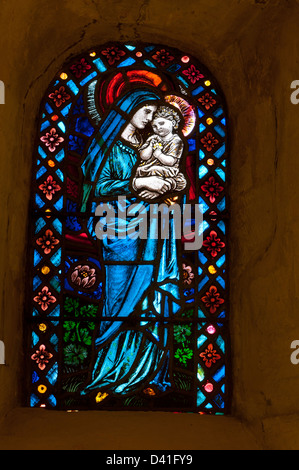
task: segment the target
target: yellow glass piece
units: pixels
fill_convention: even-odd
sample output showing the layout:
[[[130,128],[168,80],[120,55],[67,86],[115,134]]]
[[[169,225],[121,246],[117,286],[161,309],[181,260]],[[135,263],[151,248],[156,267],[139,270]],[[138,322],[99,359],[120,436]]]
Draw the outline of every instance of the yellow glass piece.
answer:
[[[43,266],[41,270],[44,275],[46,275],[50,272],[50,268],[47,266]]]
[[[69,76],[65,73],[62,73],[60,76],[60,77],[62,80],[66,80],[68,77]]]
[[[207,80],[203,83],[207,86],[210,86],[211,84],[212,83],[208,80]]]
[[[213,265],[211,265],[208,267],[208,271],[212,274],[215,274],[217,271]]]
[[[151,388],[146,388],[148,389],[144,389],[143,392],[147,395],[151,396],[155,396],[156,395],[155,391]]]
[[[197,373],[197,377],[200,382],[204,380],[205,376],[205,373],[201,366],[198,366]]]
[[[44,211],[49,213],[52,211],[49,209],[47,209]],[[46,215],[46,218],[50,218],[51,216],[52,215],[48,215],[47,217]]]
[[[43,332],[46,331],[47,327],[47,325],[43,323],[39,324],[39,330]]]
[[[108,393],[103,393],[99,392],[96,396],[95,400],[97,404],[98,403],[99,403],[105,399],[108,395]]]
[[[96,52],[91,52],[90,55],[91,57],[95,57],[96,56]]]
[[[49,160],[48,163],[48,164],[50,167],[54,167],[55,166],[55,162],[53,160]]]
[[[209,164],[210,166],[214,164],[214,160],[212,159],[208,159],[207,162],[208,166]]]
[[[45,393],[47,391],[47,387],[44,385],[39,385],[38,390],[39,393]]]
[[[209,125],[213,123],[213,119],[212,118],[208,118],[206,121],[207,124]]]

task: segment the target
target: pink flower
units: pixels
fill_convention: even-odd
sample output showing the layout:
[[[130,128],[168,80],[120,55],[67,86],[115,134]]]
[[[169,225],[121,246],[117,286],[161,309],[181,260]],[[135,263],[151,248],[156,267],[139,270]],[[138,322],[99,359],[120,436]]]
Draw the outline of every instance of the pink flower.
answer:
[[[71,281],[76,285],[87,289],[91,287],[95,284],[96,278],[95,269],[91,268],[87,265],[82,266],[78,265],[74,270],[71,275]]]
[[[66,94],[65,88],[66,87],[62,86],[49,95],[49,98],[53,99],[56,105],[56,107],[60,107],[65,101],[70,99],[71,97],[67,92]]]
[[[50,303],[55,303],[57,299],[52,295],[47,286],[44,286],[42,290],[39,292],[37,296],[35,296],[33,300],[38,303],[43,311],[47,310],[49,306]]]
[[[43,236],[37,239],[36,242],[44,251],[45,254],[48,254],[55,248],[53,247],[59,243],[59,240],[54,237],[53,232],[49,229],[48,229]]]
[[[199,70],[197,70],[193,64],[189,67],[189,68],[183,71],[182,73],[187,76],[187,78],[192,82],[190,83],[195,84],[200,78],[204,78],[204,75],[201,74]]]
[[[74,74],[77,77],[75,78],[79,78],[83,75],[82,74],[86,73],[87,70],[91,69],[91,66],[86,62],[85,58],[81,58],[83,59],[79,60],[73,64],[70,68],[70,69]]]
[[[46,367],[46,363],[47,365],[49,361],[53,356],[53,355],[47,351],[45,345],[41,344],[39,350],[35,351],[37,352],[31,356],[31,359],[35,361],[37,363],[40,370],[44,370]]]
[[[51,152],[54,152],[59,144],[64,141],[64,139],[58,135],[56,129],[54,128],[53,127],[50,131],[40,138],[41,141],[45,143],[46,147],[48,147]]]
[[[49,175],[44,183],[39,186],[39,189],[42,190],[48,200],[52,200],[53,195],[61,189],[61,188],[54,180],[52,176],[53,175]]]
[[[186,284],[191,284],[194,278],[194,272],[193,274],[191,266],[186,266],[184,263],[183,266],[183,282]]]

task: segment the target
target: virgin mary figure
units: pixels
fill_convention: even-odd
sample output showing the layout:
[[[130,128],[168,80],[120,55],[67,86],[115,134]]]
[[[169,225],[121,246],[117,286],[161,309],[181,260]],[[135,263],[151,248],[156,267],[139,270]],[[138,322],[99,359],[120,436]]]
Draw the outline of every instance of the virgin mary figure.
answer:
[[[89,382],[82,391],[82,395],[95,391],[118,395],[126,395],[149,387],[158,393],[168,390],[171,385],[171,374],[169,366],[169,326],[167,320],[180,309],[178,254],[174,228],[170,222],[169,239],[162,240],[150,237],[153,221],[148,227],[148,236],[132,238],[126,235],[130,218],[115,220],[115,238],[104,238],[99,241],[100,256],[105,269],[104,303],[101,322],[95,338],[95,345],[96,356]],[[152,119],[161,97],[151,90],[136,89],[127,93],[116,101],[112,108],[102,120],[99,130],[90,145],[82,167],[84,178],[82,211],[86,210],[86,202],[91,201],[94,207],[105,199],[118,211],[118,196],[125,196],[126,205],[142,202],[144,208],[149,212],[150,202],[140,200],[132,188],[131,182],[138,159],[138,148],[142,143],[141,132]],[[171,188],[168,182],[157,176],[137,178],[134,183],[137,188],[156,192],[164,196]],[[89,230],[94,237],[94,227],[90,223]]]

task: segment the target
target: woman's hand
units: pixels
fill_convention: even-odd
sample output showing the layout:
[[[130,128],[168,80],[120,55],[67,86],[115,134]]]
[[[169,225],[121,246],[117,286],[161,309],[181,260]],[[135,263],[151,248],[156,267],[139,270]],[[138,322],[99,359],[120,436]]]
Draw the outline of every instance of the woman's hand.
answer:
[[[144,190],[142,190],[139,195],[139,196],[144,198],[147,199],[154,199],[158,197],[159,195],[159,194],[152,191]]]
[[[171,190],[172,186],[171,182],[169,181],[164,180],[161,178],[157,176],[151,176],[149,177],[144,177],[136,178],[135,181],[135,186],[137,190],[145,188],[144,189],[162,194],[166,193],[166,192]]]

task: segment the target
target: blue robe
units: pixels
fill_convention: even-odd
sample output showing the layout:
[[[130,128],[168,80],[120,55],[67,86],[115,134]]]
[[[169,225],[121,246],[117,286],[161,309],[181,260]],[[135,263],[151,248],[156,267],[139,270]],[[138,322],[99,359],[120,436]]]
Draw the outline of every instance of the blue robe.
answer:
[[[159,240],[150,238],[149,233],[146,239],[124,237],[130,221],[129,217],[115,224],[115,239],[105,238],[101,241],[102,256],[105,268],[105,284],[104,303],[102,315],[113,320],[102,321],[95,342],[97,355],[90,382],[81,393],[86,394],[93,390],[112,392],[116,394],[126,394],[152,385],[163,392],[170,386],[169,365],[169,332],[167,326],[158,322],[162,314],[164,319],[176,313],[179,309],[178,267],[176,241],[173,232],[174,228],[171,223],[169,240]],[[106,152],[101,165],[97,161],[94,182],[94,201],[99,203],[103,197],[110,196],[109,203],[118,210],[117,201],[118,196],[126,196],[127,206],[137,199],[131,191],[130,183],[138,157],[135,149],[118,139]],[[85,162],[84,167],[95,167],[95,163]],[[143,203],[149,214],[150,203]],[[90,150],[94,157],[95,140]],[[148,224],[148,231],[154,228]],[[133,318],[135,322],[126,323]],[[93,229],[90,225],[90,231],[94,234]]]

